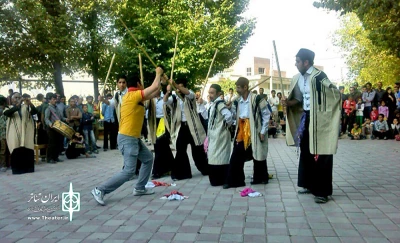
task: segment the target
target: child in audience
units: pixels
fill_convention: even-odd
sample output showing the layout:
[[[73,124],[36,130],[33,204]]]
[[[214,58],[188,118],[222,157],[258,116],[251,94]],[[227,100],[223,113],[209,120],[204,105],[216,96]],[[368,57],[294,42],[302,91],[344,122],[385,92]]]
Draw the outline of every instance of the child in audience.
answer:
[[[374,106],[373,105],[372,110],[370,114],[371,122],[374,122],[378,120],[379,114],[379,113],[376,106]]]
[[[354,123],[353,125],[353,129],[352,129],[350,134],[349,135],[351,138],[351,140],[360,140],[362,135],[362,131],[361,128],[360,128],[358,123]]]
[[[274,138],[277,138],[277,131],[276,124],[273,118],[273,116],[271,116],[269,121],[268,130],[268,137],[271,136]]]
[[[386,121],[389,116],[389,110],[385,103],[386,102],[382,100],[381,102],[381,106],[379,107],[378,112],[379,114],[383,114],[385,118]]]
[[[400,127],[399,120],[396,118],[394,118],[392,123],[390,127],[390,139],[395,139],[396,135],[399,135],[400,133]]]
[[[356,123],[360,125],[358,126],[362,126],[363,122],[363,117],[364,107],[364,103],[363,105],[362,100],[363,99],[359,98],[357,103],[356,106]]]
[[[362,134],[363,138],[366,138],[367,135],[372,135],[371,138],[373,138],[372,131],[373,133],[373,123],[371,123],[371,119],[370,118],[366,118],[364,123],[362,125]]]
[[[344,115],[342,123],[342,133],[345,134],[347,126],[348,126],[348,130],[347,130],[350,134],[352,127],[352,125],[354,121],[354,111],[356,106],[356,102],[353,100],[353,96],[350,95],[347,100],[346,99],[343,103]]]
[[[374,122],[374,128],[373,135],[378,139],[382,139],[387,140],[389,127],[388,126],[387,122],[384,119],[384,115],[379,113],[378,120]]]
[[[76,132],[72,137],[72,138],[65,153],[66,157],[69,159],[74,159],[80,156],[81,155],[85,155],[87,159],[88,158],[95,158],[95,156],[91,155],[89,155],[86,151],[85,146],[85,142],[83,136],[78,132]]]

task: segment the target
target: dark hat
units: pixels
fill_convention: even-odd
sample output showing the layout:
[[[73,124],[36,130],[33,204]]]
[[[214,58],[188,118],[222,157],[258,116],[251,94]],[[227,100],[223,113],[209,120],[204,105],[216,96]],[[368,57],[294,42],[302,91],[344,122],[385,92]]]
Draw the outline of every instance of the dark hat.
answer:
[[[307,60],[311,62],[313,62],[314,61],[315,53],[312,51],[308,49],[303,48],[302,47],[296,55],[297,58],[298,56],[301,60],[305,61],[303,60]]]

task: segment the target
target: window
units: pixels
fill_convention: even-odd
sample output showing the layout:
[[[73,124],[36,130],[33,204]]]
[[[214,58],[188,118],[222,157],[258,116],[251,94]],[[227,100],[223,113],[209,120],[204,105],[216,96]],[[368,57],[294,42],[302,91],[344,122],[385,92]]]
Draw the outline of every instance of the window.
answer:
[[[252,75],[251,68],[252,67],[246,69],[246,74],[247,76],[251,76]]]
[[[261,74],[265,74],[265,68],[258,67],[260,68],[258,68],[258,73]]]

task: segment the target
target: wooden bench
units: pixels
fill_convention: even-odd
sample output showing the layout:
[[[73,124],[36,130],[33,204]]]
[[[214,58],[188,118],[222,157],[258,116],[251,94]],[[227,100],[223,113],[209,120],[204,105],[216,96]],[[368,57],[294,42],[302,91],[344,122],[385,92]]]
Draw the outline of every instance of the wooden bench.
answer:
[[[42,156],[46,157],[47,155],[47,146],[48,148],[47,144],[39,144],[41,145],[36,144],[34,145],[35,157],[35,161],[37,165],[39,162],[39,157],[44,157]],[[40,156],[40,149],[46,149],[46,155]]]

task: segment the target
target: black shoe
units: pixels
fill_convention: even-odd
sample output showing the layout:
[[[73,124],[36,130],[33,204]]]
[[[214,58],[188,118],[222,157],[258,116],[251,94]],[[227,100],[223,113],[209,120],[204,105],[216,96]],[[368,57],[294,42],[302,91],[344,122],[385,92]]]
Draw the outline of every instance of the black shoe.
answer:
[[[48,162],[47,160],[47,163],[54,164],[57,162],[53,160],[49,160]]]
[[[229,189],[230,188],[229,184],[224,184],[223,187],[223,189]]]
[[[328,201],[328,197],[323,197],[315,196],[314,200],[315,200],[316,203],[320,203],[321,204],[329,202]]]
[[[251,185],[262,184],[268,184],[268,180],[258,181],[254,181],[253,179],[250,183]]]
[[[96,148],[99,149],[102,147],[96,145]]]
[[[104,152],[108,150],[109,149],[105,148],[103,150]]]
[[[300,190],[299,189],[298,194],[309,194],[312,192],[308,189],[305,188]]]
[[[63,162],[63,160],[59,159],[54,160],[57,162]]]

